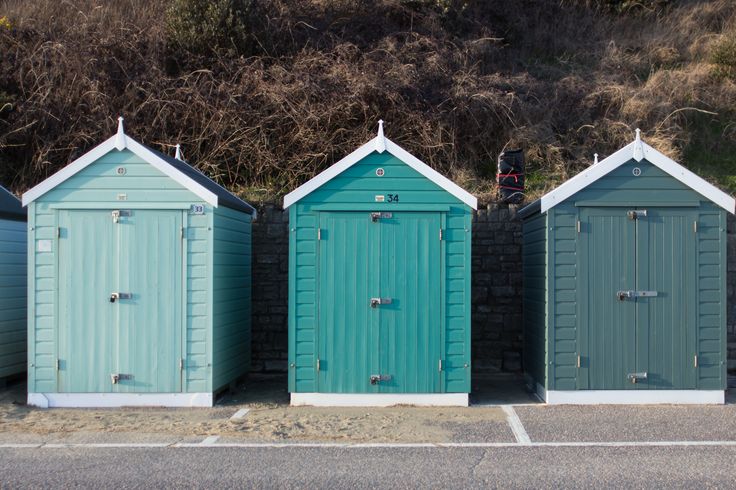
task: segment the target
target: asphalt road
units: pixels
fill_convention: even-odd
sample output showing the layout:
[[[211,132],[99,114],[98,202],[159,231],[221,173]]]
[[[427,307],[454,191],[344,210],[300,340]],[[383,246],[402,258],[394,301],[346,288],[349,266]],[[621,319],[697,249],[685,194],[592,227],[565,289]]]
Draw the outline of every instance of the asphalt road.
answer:
[[[391,488],[484,487],[522,488],[558,486],[569,487],[678,487],[687,486],[733,488],[736,484],[736,446],[692,447],[530,447],[493,448],[121,448],[62,448],[0,449],[0,487],[96,487],[138,488],[165,487]]]

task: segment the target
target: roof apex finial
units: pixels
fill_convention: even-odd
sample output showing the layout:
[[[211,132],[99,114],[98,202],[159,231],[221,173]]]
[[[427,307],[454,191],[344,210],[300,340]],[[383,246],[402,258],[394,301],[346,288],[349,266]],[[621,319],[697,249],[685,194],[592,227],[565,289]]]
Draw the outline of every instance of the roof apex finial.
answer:
[[[379,153],[383,153],[385,151],[386,147],[384,132],[383,125],[384,121],[379,119],[379,124],[378,133],[376,139],[376,149]]]
[[[598,164],[598,153],[594,153],[594,164]]]
[[[118,119],[118,126],[116,135],[115,146],[121,152],[126,146],[126,140],[124,130],[124,125],[123,123],[124,119],[121,115]]]
[[[176,144],[175,147],[175,159],[182,161],[183,161],[181,153],[181,146],[180,144]]]
[[[641,132],[638,127],[636,130],[636,135],[634,143],[633,153],[633,157],[637,162],[641,161],[644,157],[644,151],[643,144],[641,138]]]

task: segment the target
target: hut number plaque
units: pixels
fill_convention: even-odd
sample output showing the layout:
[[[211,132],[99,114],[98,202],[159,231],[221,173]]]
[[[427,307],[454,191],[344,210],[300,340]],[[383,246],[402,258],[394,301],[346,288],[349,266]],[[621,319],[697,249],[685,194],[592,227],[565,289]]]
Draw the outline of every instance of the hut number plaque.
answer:
[[[200,204],[191,204],[189,214],[196,215],[203,215],[204,213],[204,205]]]

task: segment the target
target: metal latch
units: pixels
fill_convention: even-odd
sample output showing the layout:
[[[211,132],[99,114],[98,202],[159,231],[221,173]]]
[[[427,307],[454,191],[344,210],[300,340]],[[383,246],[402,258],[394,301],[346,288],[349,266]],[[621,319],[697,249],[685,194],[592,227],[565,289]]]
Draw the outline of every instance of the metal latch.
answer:
[[[375,297],[370,299],[370,307],[375,308],[380,305],[385,305],[392,304],[392,298],[381,298]]]
[[[132,214],[130,210],[113,210],[111,213],[112,218],[114,223],[118,223],[120,217],[130,217]]]
[[[132,299],[132,293],[113,292],[110,296],[110,302],[113,303],[117,300],[120,299],[120,300],[127,299]]]
[[[632,220],[636,220],[640,218],[648,216],[647,215],[647,210],[629,210],[627,213],[628,218]]]
[[[392,217],[392,212],[371,212],[370,214],[372,222],[376,222],[380,219],[391,219]]]
[[[393,378],[392,377],[391,375],[371,375],[370,378],[370,383],[371,385],[375,385],[382,381],[389,381]]]
[[[130,374],[125,374],[115,373],[110,375],[112,384],[116,384],[120,381],[128,380],[132,380],[134,375]]]
[[[629,373],[628,375],[628,379],[632,384],[636,384],[639,380],[646,380],[648,376],[648,372],[640,372],[636,373]]]
[[[641,291],[633,290],[626,291],[618,291],[617,296],[619,301],[622,301],[628,298],[649,297],[657,297],[658,295],[657,291],[649,291],[639,290]]]

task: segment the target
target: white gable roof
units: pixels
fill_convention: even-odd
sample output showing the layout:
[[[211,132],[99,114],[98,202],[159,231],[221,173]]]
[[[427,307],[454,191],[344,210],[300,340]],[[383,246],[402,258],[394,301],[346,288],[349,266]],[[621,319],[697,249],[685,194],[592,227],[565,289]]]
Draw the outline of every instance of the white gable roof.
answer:
[[[541,198],[541,213],[545,212],[632,159],[638,162],[646,160],[692,189],[719,206],[732,213],[736,212],[736,201],[732,197],[655,149],[640,139],[640,129],[637,129],[635,140],[600,162],[596,163],[584,171],[578,174]]]
[[[436,171],[384,136],[383,131],[383,121],[379,121],[379,130],[377,136],[284,197],[284,205],[285,209],[320,187],[327,182],[363,159],[375,151],[379,153],[387,152],[394,156],[472,208],[477,210],[477,198],[472,195]]]
[[[187,169],[187,172],[182,171],[183,166],[188,164],[182,161],[172,161],[171,157],[167,157],[149,148],[126,135],[123,128],[123,118],[120,116],[117,134],[111,137],[22,195],[22,205],[26,206],[113,150],[121,151],[127,149],[214,207],[224,203],[222,198],[227,194],[227,201],[235,203],[240,207],[251,211],[255,219],[256,209],[230,193],[221,186],[205,176],[192,167]],[[176,155],[180,155],[178,147]]]

